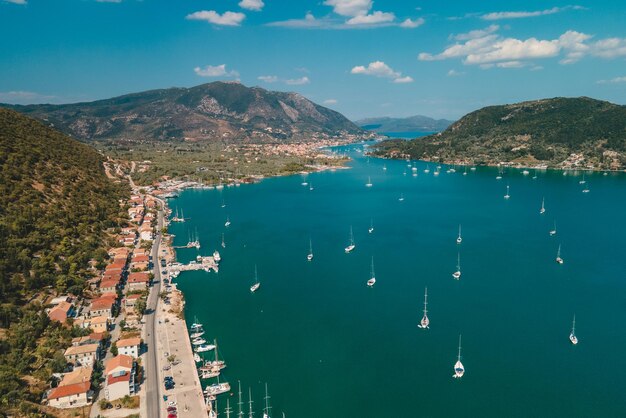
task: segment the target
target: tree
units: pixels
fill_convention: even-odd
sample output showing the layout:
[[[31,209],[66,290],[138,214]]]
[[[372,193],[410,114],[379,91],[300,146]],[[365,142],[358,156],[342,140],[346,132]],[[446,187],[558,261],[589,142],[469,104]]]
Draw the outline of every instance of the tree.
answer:
[[[117,356],[118,354],[118,349],[115,342],[111,344],[111,352],[113,356]]]
[[[146,305],[146,301],[142,299],[138,299],[136,303],[135,304],[135,312],[142,317],[145,312],[147,306]]]

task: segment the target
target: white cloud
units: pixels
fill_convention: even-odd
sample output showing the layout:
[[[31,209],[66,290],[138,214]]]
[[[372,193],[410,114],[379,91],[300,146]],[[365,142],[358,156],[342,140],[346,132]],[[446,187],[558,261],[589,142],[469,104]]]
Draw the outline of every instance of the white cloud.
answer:
[[[418,59],[424,61],[433,61],[460,58],[465,65],[479,65],[483,68],[497,67],[502,68],[511,68],[530,67],[534,70],[541,69],[524,62],[526,61],[561,56],[560,64],[572,64],[587,56],[591,56],[609,59],[617,57],[626,56],[626,38],[609,38],[591,42],[592,35],[570,30],[564,33],[556,39],[548,40],[533,38],[522,40],[514,38],[505,38],[492,32],[498,29],[492,29],[472,32],[451,37],[457,40],[467,40],[463,42],[458,42],[446,48],[440,54],[420,53]],[[477,37],[482,33],[483,37]]]
[[[424,24],[425,20],[422,18],[418,18],[414,20],[412,20],[408,18],[402,22],[399,26],[405,28],[416,28]]]
[[[293,79],[289,79],[285,80],[285,83],[288,85],[303,85],[308,84],[310,83],[310,79],[306,76],[304,76],[299,78]]]
[[[366,15],[373,6],[373,0],[325,0],[323,4],[329,6],[333,7],[333,10],[336,14],[347,17],[353,17],[361,15]]]
[[[220,65],[214,66],[208,65],[203,68],[199,67],[195,67],[194,71],[198,76],[205,77],[239,77],[239,73],[233,70],[231,71],[227,71],[225,63]]]
[[[394,83],[411,83],[414,81],[412,77],[408,76],[403,76],[405,77],[399,77],[394,79],[393,82]]]
[[[191,20],[197,20],[206,21],[217,25],[230,26],[239,26],[246,16],[243,13],[226,11],[221,15],[214,11],[206,11],[204,10],[202,11],[195,12],[186,16],[186,19]]]
[[[486,36],[499,30],[499,25],[493,24],[484,29],[473,30],[469,32],[455,35],[452,35],[451,38],[460,41],[465,41],[475,39],[482,38]]]
[[[327,99],[323,101],[323,104],[328,105],[334,105],[338,103],[338,100],[336,99]]]
[[[466,73],[462,72],[460,72],[453,69],[449,70],[447,73],[448,78],[449,77],[457,77],[462,75]]]
[[[274,75],[263,75],[256,78],[267,83],[274,83],[278,81],[278,77]]]
[[[392,79],[393,83],[408,83],[413,81],[412,77],[406,76],[402,76],[401,72],[395,71],[385,63],[381,61],[377,61],[369,63],[367,67],[363,66],[356,66],[351,69],[351,74],[360,74],[373,76],[375,77]]]
[[[6,2],[14,4],[25,5],[27,4],[27,1],[25,0],[3,0]]]
[[[626,83],[626,76],[621,76],[623,77],[616,77],[611,79],[605,80],[599,80],[598,79],[597,84],[611,84]]]
[[[512,11],[498,12],[488,13],[481,16],[482,20],[489,20],[514,19],[534,17],[554,14],[569,10],[587,10],[583,7],[579,6],[566,6],[564,7],[555,7],[548,9],[536,11]]]
[[[261,11],[265,4],[264,4],[263,0],[241,0],[238,4],[241,8],[254,11]]]
[[[392,22],[395,18],[395,15],[392,13],[377,11],[370,14],[360,15],[353,17],[346,21],[346,25],[368,25]]]
[[[28,104],[48,102],[49,101],[56,98],[56,96],[47,95],[43,95],[38,93],[26,91],[10,91],[6,92],[0,92],[0,103],[21,104]]]

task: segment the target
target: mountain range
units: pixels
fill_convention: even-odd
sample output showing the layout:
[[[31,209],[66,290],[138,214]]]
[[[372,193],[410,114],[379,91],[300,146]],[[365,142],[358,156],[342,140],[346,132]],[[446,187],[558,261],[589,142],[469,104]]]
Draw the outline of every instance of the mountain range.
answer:
[[[623,169],[626,165],[626,106],[619,105],[586,97],[572,98],[559,97],[511,104],[485,107],[468,114],[440,133],[407,141],[388,141],[380,143],[375,154],[387,156],[408,156],[412,158],[434,160],[445,162],[463,162],[492,165],[501,162],[514,162],[527,165],[544,165],[552,167],[581,167],[611,169]]]
[[[297,141],[351,135],[362,135],[364,131],[339,113],[314,103],[297,93],[269,91],[258,87],[247,87],[237,82],[213,82],[189,88],[172,88],[147,91],[91,102],[56,105],[44,104],[20,106],[16,105],[2,105],[38,119],[75,138],[85,141],[102,139],[113,140],[148,141],[182,140],[193,141],[213,140],[270,142],[277,141]]]
[[[425,116],[418,115],[404,118],[381,117],[365,118],[354,122],[363,129],[380,133],[393,133],[416,132],[439,132],[447,128],[453,121],[442,119],[435,119]]]

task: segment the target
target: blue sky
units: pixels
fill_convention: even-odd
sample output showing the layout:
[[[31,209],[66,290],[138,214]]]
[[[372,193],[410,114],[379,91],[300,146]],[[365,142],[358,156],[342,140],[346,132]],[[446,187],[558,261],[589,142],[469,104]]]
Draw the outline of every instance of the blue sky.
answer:
[[[420,114],[436,117],[457,118],[482,106],[557,96],[587,96],[626,104],[626,3],[622,1],[567,2],[559,1],[483,1],[315,0],[0,0],[0,102],[26,103],[87,101],[150,89],[178,86],[187,87],[218,80],[233,80],[274,90],[296,91],[318,103],[327,105],[353,119],[372,116],[405,116]]]

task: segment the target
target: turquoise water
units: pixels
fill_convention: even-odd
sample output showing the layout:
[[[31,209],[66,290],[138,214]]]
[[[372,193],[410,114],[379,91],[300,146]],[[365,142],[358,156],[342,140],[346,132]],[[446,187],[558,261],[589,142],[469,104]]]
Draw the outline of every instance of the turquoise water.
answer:
[[[259,184],[219,190],[187,190],[169,204],[183,209],[188,222],[170,226],[178,245],[187,243],[188,231],[198,230],[204,256],[219,248],[223,258],[219,273],[189,272],[179,275],[178,284],[186,296],[186,319],[203,321],[209,338],[216,337],[228,365],[222,376],[235,388],[240,379],[245,394],[252,387],[256,413],[260,416],[264,382],[268,382],[275,418],[284,410],[287,417],[520,417],[539,416],[610,417],[626,416],[626,378],[623,370],[626,345],[626,175],[587,174],[590,193],[581,193],[580,177],[550,171],[539,173],[536,181],[512,169],[498,182],[495,169],[481,168],[474,172],[434,175],[422,173],[427,163],[417,163],[420,176],[412,177],[405,161],[368,160],[355,152],[351,169],[309,175],[315,190],[302,186],[302,176],[267,179]],[[463,362],[467,372],[460,382],[452,378],[459,334],[463,335]],[[430,330],[419,330],[424,287],[428,285]],[[372,255],[375,260],[377,282],[374,288],[366,288]],[[568,338],[574,313],[577,320],[578,347],[570,344]],[[352,254],[344,254],[352,224],[357,248]],[[453,280],[458,250],[461,254],[462,280]],[[261,285],[258,293],[250,294],[256,264]],[[179,261],[194,259],[196,250],[178,250]],[[314,261],[306,262],[310,236],[313,242]],[[463,227],[463,244],[455,244],[459,222]],[[554,262],[560,242],[565,265]],[[554,238],[547,234],[556,218],[558,233]],[[546,214],[539,215],[542,196],[546,198]],[[503,199],[507,182],[511,188],[509,201]],[[228,248],[219,247],[222,231]],[[372,217],[375,233],[367,232]],[[223,227],[227,214],[233,225]],[[364,187],[369,175],[374,187]],[[223,196],[228,207],[220,208]],[[220,412],[226,405],[220,397]],[[406,201],[397,201],[402,192]]]
[[[415,131],[413,132],[383,132],[382,134],[387,136],[391,138],[410,139],[430,135],[437,132],[429,132]]]

